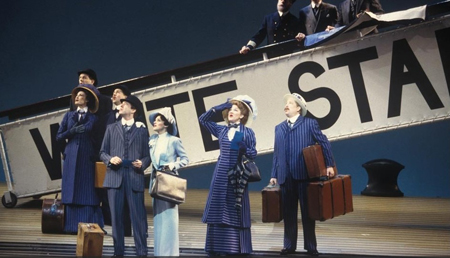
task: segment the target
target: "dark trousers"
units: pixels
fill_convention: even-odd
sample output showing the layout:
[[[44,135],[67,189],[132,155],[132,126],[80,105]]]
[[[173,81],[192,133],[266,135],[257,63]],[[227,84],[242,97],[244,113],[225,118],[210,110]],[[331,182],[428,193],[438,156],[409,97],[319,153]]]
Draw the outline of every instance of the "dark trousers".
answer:
[[[283,206],[284,232],[284,248],[293,250],[297,250],[298,224],[298,203],[300,202],[301,217],[303,229],[304,247],[305,250],[317,250],[317,245],[315,231],[315,221],[310,219],[308,214],[307,199],[307,188],[308,182],[296,180],[289,178],[281,186]]]
[[[100,199],[101,203],[101,207],[105,225],[112,225],[111,217],[111,213],[106,189],[102,188],[97,188],[97,193]],[[124,221],[123,220],[125,236],[130,237],[128,236],[132,236],[131,220],[130,217],[128,205],[126,199],[125,202],[123,217]]]
[[[137,192],[132,190],[132,183],[128,175],[125,175],[123,179],[122,184],[119,188],[112,188],[108,189],[108,195],[111,212],[114,248],[114,255],[118,255],[123,256],[125,247],[124,242],[124,233],[123,216],[124,206],[129,206],[133,230],[134,234],[133,233],[137,257],[138,256],[147,256],[147,230],[148,226],[147,221],[147,215],[144,202],[144,192]]]

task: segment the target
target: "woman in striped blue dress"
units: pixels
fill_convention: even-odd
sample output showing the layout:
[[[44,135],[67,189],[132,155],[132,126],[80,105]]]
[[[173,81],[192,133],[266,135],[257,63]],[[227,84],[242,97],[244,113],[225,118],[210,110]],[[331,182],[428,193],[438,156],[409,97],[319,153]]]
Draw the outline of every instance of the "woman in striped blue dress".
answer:
[[[100,202],[94,187],[95,167],[95,159],[98,155],[94,149],[94,143],[92,139],[97,117],[93,114],[97,112],[99,104],[96,93],[97,89],[93,85],[87,84],[81,84],[72,90],[72,101],[77,108],[75,111],[70,111],[65,114],[59,128],[56,137],[56,141],[65,142],[64,159],[61,190],[62,196],[62,202],[65,206],[64,217],[65,221],[64,228],[64,232],[74,234],[78,233],[78,222],[93,223],[97,223],[100,227],[104,227],[102,212],[100,208]]]
[[[249,254],[252,252],[251,231],[251,219],[248,189],[246,182],[241,179],[233,182],[233,178],[229,175],[229,171],[233,168],[238,160],[239,155],[245,155],[252,159],[256,157],[256,141],[254,131],[248,127],[257,115],[257,108],[254,100],[246,95],[240,95],[220,105],[214,107],[200,116],[199,121],[211,134],[218,138],[220,150],[220,154],[214,172],[206,205],[202,219],[203,223],[207,223],[207,232],[205,250],[209,256],[235,254]],[[215,114],[221,112],[227,125],[220,125],[213,121]],[[243,188],[243,193],[239,194],[235,191],[240,184]]]

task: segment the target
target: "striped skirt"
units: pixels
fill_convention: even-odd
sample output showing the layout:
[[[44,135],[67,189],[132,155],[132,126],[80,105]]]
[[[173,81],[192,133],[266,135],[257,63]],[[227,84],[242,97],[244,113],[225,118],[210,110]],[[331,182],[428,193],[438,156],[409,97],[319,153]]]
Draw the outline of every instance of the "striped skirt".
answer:
[[[250,254],[252,251],[251,228],[238,228],[223,224],[207,224],[207,232],[205,250],[206,252],[214,254],[216,253],[233,254]]]
[[[75,205],[65,204],[64,218],[65,222],[64,227],[64,231],[68,233],[74,233],[78,232],[78,222],[91,223],[96,223],[102,228],[104,227],[104,223],[102,213],[100,206],[80,205]]]

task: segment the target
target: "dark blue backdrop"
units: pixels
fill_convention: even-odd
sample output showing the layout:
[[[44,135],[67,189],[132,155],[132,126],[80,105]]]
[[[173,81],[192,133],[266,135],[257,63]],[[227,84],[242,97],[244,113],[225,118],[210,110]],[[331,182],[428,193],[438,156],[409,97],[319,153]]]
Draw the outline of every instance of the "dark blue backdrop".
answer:
[[[236,53],[240,48],[258,28],[265,14],[275,11],[277,0],[215,1],[196,0],[184,1],[110,1],[74,0],[68,1],[46,0],[37,1],[7,0],[0,3],[0,81],[2,100],[0,104],[0,110],[5,110],[68,94],[77,83],[77,71],[87,67],[92,68],[98,73],[100,86],[111,83],[180,67]],[[367,181],[367,176],[361,165],[366,161],[378,158],[390,158],[406,166],[399,178],[400,189],[408,196],[442,196],[449,197],[450,137],[442,139],[442,135],[447,136],[450,128],[450,121],[435,123],[345,140],[332,143],[339,170],[343,174],[352,174],[354,193],[360,193]],[[182,172],[191,178],[189,186],[204,188],[208,187],[213,165],[200,168],[192,168]],[[381,1],[384,9],[389,12],[440,1],[408,0]],[[293,7],[293,13],[298,16],[298,10],[310,2],[303,0],[297,0]],[[267,167],[271,167],[271,154],[257,158]],[[251,185],[253,190],[260,189],[266,182]],[[4,181],[4,174],[0,169],[0,181]],[[0,123],[7,123],[6,118],[0,118]],[[341,1],[330,1],[335,5]],[[265,171],[267,181],[269,171]]]

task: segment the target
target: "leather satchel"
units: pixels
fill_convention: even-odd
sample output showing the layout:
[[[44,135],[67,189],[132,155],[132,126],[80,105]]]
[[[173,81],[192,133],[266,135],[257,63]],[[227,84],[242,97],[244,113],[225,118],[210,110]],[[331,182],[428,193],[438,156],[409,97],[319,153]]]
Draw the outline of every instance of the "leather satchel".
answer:
[[[187,186],[187,182],[186,179],[181,178],[170,171],[154,171],[155,175],[153,179],[153,183],[150,195],[154,198],[160,199],[169,202],[176,204],[180,204],[185,202],[185,198]]]
[[[54,199],[43,199],[42,206],[41,229],[42,233],[58,234],[59,233],[64,234],[64,204],[62,204],[61,200],[57,198],[59,193],[57,193]]]
[[[249,172],[249,177],[247,181],[250,182],[257,182],[261,180],[261,177],[259,169],[254,161],[243,155],[242,158],[242,166],[245,170]]]

